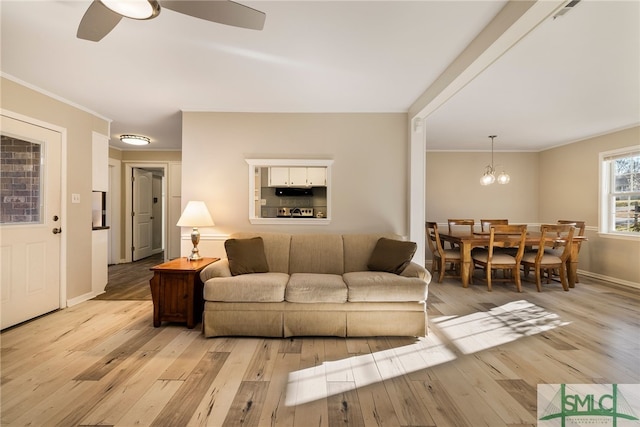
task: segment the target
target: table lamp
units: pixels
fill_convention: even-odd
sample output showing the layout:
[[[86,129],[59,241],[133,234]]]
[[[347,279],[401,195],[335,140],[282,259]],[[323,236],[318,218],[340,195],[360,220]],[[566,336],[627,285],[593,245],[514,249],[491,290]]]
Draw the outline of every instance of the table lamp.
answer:
[[[213,226],[214,223],[206,206],[203,201],[189,201],[177,223],[177,226],[184,227],[193,227],[191,234],[191,240],[193,244],[192,254],[186,258],[191,261],[202,259],[197,248],[200,238],[198,227]]]

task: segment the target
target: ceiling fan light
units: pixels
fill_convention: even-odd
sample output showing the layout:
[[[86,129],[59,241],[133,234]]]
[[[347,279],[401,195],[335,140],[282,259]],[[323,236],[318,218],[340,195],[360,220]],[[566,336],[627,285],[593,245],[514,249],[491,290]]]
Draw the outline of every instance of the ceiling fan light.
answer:
[[[132,145],[146,145],[150,143],[150,138],[144,136],[138,135],[120,135],[120,140],[124,143]]]
[[[105,6],[116,13],[128,18],[137,19],[139,20],[150,19],[158,15],[160,11],[160,6],[156,0],[100,0]]]

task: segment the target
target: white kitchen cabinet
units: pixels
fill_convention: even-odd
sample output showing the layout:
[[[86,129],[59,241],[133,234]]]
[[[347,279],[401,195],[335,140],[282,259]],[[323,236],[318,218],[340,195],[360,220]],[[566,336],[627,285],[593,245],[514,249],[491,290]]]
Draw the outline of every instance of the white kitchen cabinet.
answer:
[[[308,186],[307,179],[307,168],[303,167],[290,167],[289,170],[289,186]]]
[[[270,187],[285,186],[289,186],[289,167],[271,167],[268,171],[268,177],[269,175],[268,184]]]
[[[307,184],[311,186],[326,186],[326,176],[327,168],[323,167],[308,167],[307,170]]]
[[[327,168],[323,167],[269,167],[269,173],[268,186],[273,187],[297,187],[320,186],[326,186]]]
[[[103,293],[108,281],[108,229],[92,230],[92,233],[92,286],[92,293],[95,295],[99,295]]]

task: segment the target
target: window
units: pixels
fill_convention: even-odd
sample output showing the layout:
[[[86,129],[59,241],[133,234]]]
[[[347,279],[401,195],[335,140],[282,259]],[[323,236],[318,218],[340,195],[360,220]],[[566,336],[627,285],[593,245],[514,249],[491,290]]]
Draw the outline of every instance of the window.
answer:
[[[0,177],[0,199],[1,207],[0,224],[7,225],[12,224],[41,223],[42,199],[42,174],[43,148],[41,144],[22,140],[6,135],[2,135],[0,146],[0,160],[2,167],[2,173]]]
[[[285,224],[326,225],[331,222],[331,167],[334,160],[324,159],[245,159],[249,166],[249,221],[253,224]]]
[[[640,146],[600,153],[601,173],[601,190],[600,231],[608,234],[636,236],[640,237]]]

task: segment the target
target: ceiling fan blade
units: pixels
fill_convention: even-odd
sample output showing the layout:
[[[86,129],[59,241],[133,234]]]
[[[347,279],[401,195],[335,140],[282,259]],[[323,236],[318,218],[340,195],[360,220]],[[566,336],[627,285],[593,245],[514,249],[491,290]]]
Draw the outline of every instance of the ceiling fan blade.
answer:
[[[228,25],[250,29],[262,30],[266,17],[265,13],[229,0],[214,0],[210,1],[194,0],[161,0],[162,6],[180,13],[210,21]]]
[[[97,0],[94,0],[85,13],[79,25],[77,33],[78,38],[96,42],[101,40],[105,36],[117,25],[122,18],[122,16],[112,11]]]

